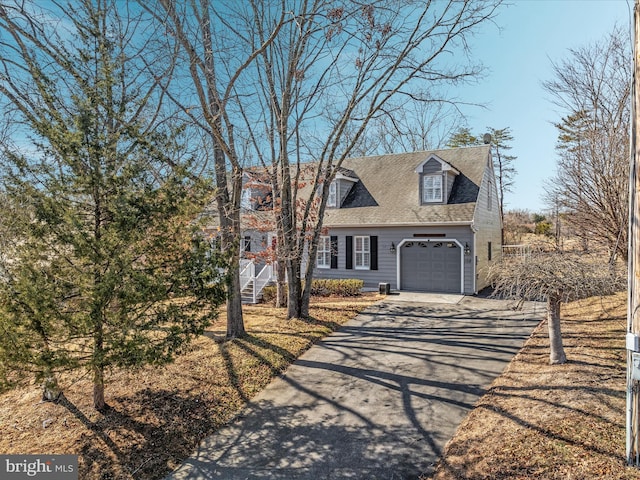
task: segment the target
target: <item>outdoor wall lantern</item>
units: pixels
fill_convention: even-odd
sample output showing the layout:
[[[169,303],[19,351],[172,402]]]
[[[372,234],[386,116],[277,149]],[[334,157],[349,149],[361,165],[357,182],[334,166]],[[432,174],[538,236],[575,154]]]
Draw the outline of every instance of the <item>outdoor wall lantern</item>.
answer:
[[[465,255],[469,255],[470,253],[470,248],[467,242],[465,242],[464,253]]]
[[[396,248],[394,243],[392,242],[391,241],[391,245],[389,250],[391,254],[397,253],[396,252]]]

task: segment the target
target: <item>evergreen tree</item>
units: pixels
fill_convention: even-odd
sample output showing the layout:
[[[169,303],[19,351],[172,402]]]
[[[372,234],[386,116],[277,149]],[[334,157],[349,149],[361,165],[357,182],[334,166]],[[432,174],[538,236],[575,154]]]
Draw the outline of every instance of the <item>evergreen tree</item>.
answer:
[[[498,183],[498,191],[501,214],[504,215],[504,200],[505,194],[511,190],[514,183],[514,179],[516,172],[514,165],[513,165],[517,157],[506,153],[512,149],[510,143],[514,140],[509,127],[499,129],[488,127],[488,132],[491,136],[491,140],[493,151],[494,166],[497,170],[496,172]]]
[[[446,146],[450,148],[455,148],[460,147],[480,145],[481,143],[478,137],[474,136],[471,132],[469,128],[465,127],[461,127],[457,132],[453,134],[447,143]]]
[[[221,256],[211,251],[194,220],[210,198],[210,186],[193,175],[194,159],[179,143],[180,133],[155,120],[159,110],[156,74],[147,71],[149,49],[133,31],[143,25],[141,19],[125,18],[115,2],[82,1],[67,4],[64,9],[39,11],[36,4],[25,9],[20,5],[0,7],[0,33],[10,39],[0,53],[4,73],[0,86],[0,97],[6,107],[18,113],[20,133],[30,141],[21,151],[3,144],[3,182],[8,196],[25,211],[12,227],[17,240],[3,251],[0,290],[0,338],[3,365],[34,373],[44,384],[44,399],[54,400],[60,393],[58,372],[86,368],[93,377],[93,403],[97,410],[105,409],[105,374],[111,369],[170,362],[196,334],[200,334],[216,314],[216,308],[224,299],[224,279],[220,277]]]
[[[498,194],[502,223],[504,223],[504,198],[506,193],[510,191],[514,183],[514,179],[516,172],[515,168],[513,164],[518,157],[505,153],[512,149],[510,142],[514,141],[509,127],[499,129],[488,127],[486,132],[491,135],[491,142],[493,154],[494,165],[498,183]],[[481,139],[483,135],[475,136],[471,133],[469,128],[463,127],[458,130],[450,139],[447,145],[450,148],[481,145]],[[504,244],[504,229],[501,237]]]

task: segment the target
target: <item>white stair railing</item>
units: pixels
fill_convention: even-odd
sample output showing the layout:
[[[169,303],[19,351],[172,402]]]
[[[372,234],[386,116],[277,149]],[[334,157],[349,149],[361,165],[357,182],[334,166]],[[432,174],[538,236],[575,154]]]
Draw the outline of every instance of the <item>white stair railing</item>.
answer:
[[[243,291],[251,289],[251,299],[252,303],[257,303],[258,298],[265,286],[271,282],[275,281],[275,272],[274,265],[270,264],[265,265],[256,275],[256,268],[254,260],[241,260],[240,280],[241,286],[241,291]]]
[[[254,302],[258,301],[257,300],[257,296],[261,293],[264,288],[272,279],[273,273],[273,269],[272,265],[268,264],[259,272],[255,279],[254,284]]]
[[[255,277],[255,265],[254,260],[241,259],[240,264],[241,269],[240,272],[240,282],[241,286],[240,291],[244,290]]]

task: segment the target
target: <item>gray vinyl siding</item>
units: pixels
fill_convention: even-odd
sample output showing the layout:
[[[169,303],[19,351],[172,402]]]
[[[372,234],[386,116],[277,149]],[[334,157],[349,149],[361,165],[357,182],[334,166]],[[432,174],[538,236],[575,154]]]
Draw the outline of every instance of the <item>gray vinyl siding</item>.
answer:
[[[431,160],[427,161],[423,167],[422,172],[424,174],[430,174],[441,173],[442,171],[442,166],[440,162],[434,159],[429,159]]]
[[[243,241],[245,237],[251,237],[251,253],[256,253],[266,249],[268,246],[268,234],[265,232],[259,232],[254,230],[252,231],[244,231],[242,234]]]
[[[337,202],[338,208],[343,203],[345,199],[353,185],[353,182],[346,180],[340,179],[336,180],[337,196]]]
[[[474,218],[474,222],[478,230],[476,237],[476,242],[474,255],[477,256],[477,290],[480,290],[489,285],[487,278],[488,268],[491,265],[501,260],[502,252],[501,234],[502,224],[497,193],[496,180],[493,174],[493,168],[488,164],[481,184]],[[491,260],[488,259],[488,247],[490,241],[492,251]],[[490,209],[489,206],[489,187],[492,190],[491,195],[492,199]]]
[[[446,182],[444,187],[445,195],[445,199],[447,199],[447,202],[451,195],[451,194],[456,175],[452,171],[448,171],[445,176],[445,180]]]
[[[397,289],[397,257],[400,243],[405,239],[414,240],[427,240],[423,237],[417,238],[413,234],[443,234],[445,237],[432,237],[430,241],[436,241],[440,238],[455,239],[464,247],[467,243],[470,247],[473,243],[473,234],[469,226],[451,226],[435,227],[418,226],[414,227],[384,227],[374,228],[370,227],[356,228],[329,228],[327,235],[338,237],[338,268],[334,269],[316,268],[314,272],[314,278],[329,278],[334,279],[355,278],[363,280],[366,288],[376,288],[380,282],[390,283],[392,289]],[[378,236],[378,270],[346,269],[346,236]],[[468,294],[474,294],[472,255],[464,255],[464,291]],[[390,249],[392,241],[396,249],[396,253],[391,253]]]

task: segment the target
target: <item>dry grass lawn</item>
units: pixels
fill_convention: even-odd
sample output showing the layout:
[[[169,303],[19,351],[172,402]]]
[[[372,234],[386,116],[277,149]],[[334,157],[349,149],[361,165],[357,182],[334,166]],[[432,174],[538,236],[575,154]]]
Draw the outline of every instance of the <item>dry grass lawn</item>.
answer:
[[[286,321],[283,312],[267,305],[247,306],[245,310],[245,323],[249,334],[246,339],[224,342],[225,328],[224,315],[194,344],[189,352],[167,367],[112,373],[108,379],[106,401],[112,408],[104,416],[91,408],[91,379],[84,377],[66,381],[64,399],[58,404],[41,402],[41,391],[36,385],[15,389],[0,396],[0,451],[4,454],[79,454],[80,479],[156,479],[164,476],[195,450],[200,440],[211,434],[234,417],[250,398],[267,385],[273,377],[284,371],[289,364],[312,344],[350,319],[377,299],[375,293],[351,299],[319,299],[313,302],[310,321]]]
[[[640,471],[625,466],[625,410],[626,356],[625,351],[626,295],[620,294],[610,297],[589,299],[563,306],[562,327],[568,364],[552,367],[548,363],[548,340],[545,323],[540,326],[524,347],[460,426],[455,436],[448,445],[433,478],[437,480],[454,479],[576,479],[640,479]]]
[[[374,295],[357,299],[320,301],[312,308],[313,322],[285,321],[283,312],[265,305],[246,307],[246,322],[249,335],[246,339],[224,342],[225,323],[220,319],[193,345],[191,351],[169,367],[111,374],[106,397],[112,408],[105,416],[92,410],[89,378],[79,378],[65,388],[66,398],[59,404],[41,403],[39,387],[32,385],[0,395],[0,453],[71,453],[80,455],[80,479],[160,479],[192,452],[200,441],[234,417],[249,399],[313,343],[342,324],[376,299]],[[612,297],[587,299],[563,307],[563,330],[568,363],[561,366],[549,366],[546,325],[542,325],[461,425],[438,466],[433,479],[640,479],[640,471],[625,467],[625,351],[626,295],[620,294]]]

